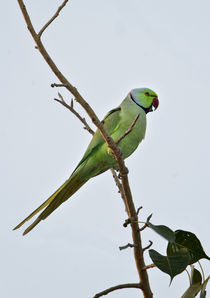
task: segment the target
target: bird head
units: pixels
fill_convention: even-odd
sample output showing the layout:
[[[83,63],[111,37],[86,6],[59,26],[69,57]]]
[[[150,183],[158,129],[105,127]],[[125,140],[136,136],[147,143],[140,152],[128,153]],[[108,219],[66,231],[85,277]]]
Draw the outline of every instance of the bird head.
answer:
[[[152,90],[147,88],[135,88],[137,89],[132,89],[129,95],[132,100],[133,101],[145,111],[145,113],[152,112],[152,111],[157,109],[159,105],[158,95]]]

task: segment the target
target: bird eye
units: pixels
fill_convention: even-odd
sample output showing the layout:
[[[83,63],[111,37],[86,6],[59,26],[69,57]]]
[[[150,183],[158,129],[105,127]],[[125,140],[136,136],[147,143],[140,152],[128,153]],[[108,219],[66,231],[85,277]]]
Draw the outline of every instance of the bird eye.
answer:
[[[145,95],[148,96],[150,95],[149,92],[145,92]]]

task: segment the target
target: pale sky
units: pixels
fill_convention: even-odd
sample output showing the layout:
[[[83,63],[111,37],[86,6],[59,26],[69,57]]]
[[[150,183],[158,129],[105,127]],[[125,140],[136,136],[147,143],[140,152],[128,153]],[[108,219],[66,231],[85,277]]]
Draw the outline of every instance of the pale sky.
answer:
[[[180,229],[194,232],[200,240],[206,253],[210,253],[209,230],[209,167],[210,138],[209,134],[210,86],[210,40],[209,1],[181,0],[174,1],[162,0],[121,0],[91,1],[71,0],[56,20],[43,35],[43,42],[53,59],[72,84],[76,86],[101,119],[111,109],[119,105],[130,90],[137,87],[149,87],[158,93],[160,105],[157,111],[149,114],[146,137],[137,150],[126,162],[129,172],[130,183],[136,207],[143,206],[140,217],[143,222],[153,212],[152,223],[168,225],[173,230]],[[2,84],[0,125],[1,141],[1,239],[1,279],[0,296],[6,298],[16,297],[26,298],[89,297],[111,286],[138,280],[132,249],[120,251],[118,247],[132,241],[130,229],[122,226],[127,215],[109,171],[89,181],[72,198],[58,209],[27,236],[22,236],[25,226],[14,233],[11,229],[43,202],[67,179],[80,160],[91,138],[74,115],[53,100],[59,90],[67,101],[72,97],[62,89],[52,89],[49,84],[58,82],[37,50],[27,29],[16,1],[3,1],[1,8],[3,13],[0,21],[2,30],[1,62]],[[189,284],[186,272],[177,276],[169,288],[170,277],[157,269],[150,269],[149,276],[154,297],[161,298],[180,298]],[[38,30],[54,13],[61,1],[40,1],[25,1],[35,26]],[[147,228],[141,235],[145,247],[150,239],[154,242],[152,248],[164,254],[168,243]],[[143,296],[135,288],[115,292],[106,297],[115,298],[134,298]],[[208,260],[201,260],[206,276],[210,273]],[[76,105],[77,110],[89,120],[83,109]],[[147,252],[145,258],[147,265],[152,263]]]

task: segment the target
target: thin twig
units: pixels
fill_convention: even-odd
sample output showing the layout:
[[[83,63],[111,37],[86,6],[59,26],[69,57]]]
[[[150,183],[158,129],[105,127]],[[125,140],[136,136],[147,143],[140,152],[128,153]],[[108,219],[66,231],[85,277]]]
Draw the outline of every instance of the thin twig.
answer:
[[[143,267],[143,270],[147,271],[145,270],[150,269],[156,267],[156,265],[154,264],[153,264]]]
[[[137,247],[137,245],[135,244],[128,243],[127,245],[121,246],[119,248],[120,250],[124,250],[124,249]]]
[[[39,40],[41,37],[41,36],[48,26],[54,21],[57,16],[58,18],[58,16],[60,12],[64,7],[67,3],[68,1],[69,0],[64,0],[64,1],[58,8],[56,12],[50,19],[41,29],[38,34]]]
[[[67,88],[67,85],[65,84],[52,83],[51,86],[52,88],[57,87],[63,87]]]
[[[139,113],[135,118],[133,122],[129,128],[116,142],[117,145],[119,145],[119,144],[125,137],[126,136],[132,131],[140,115]]]
[[[114,179],[116,185],[123,201],[125,206],[126,212],[128,212],[127,206],[126,203],[126,197],[123,186],[120,181],[117,175],[115,170],[112,167],[110,170]]]
[[[60,99],[58,99],[54,98],[54,100],[58,102],[64,106],[69,110],[83,123],[85,127],[84,127],[90,134],[94,135],[94,132],[90,127],[86,121],[84,117],[83,119],[78,112],[73,108],[73,104],[70,105],[66,103],[61,94],[59,92],[58,95]]]
[[[106,295],[114,291],[127,288],[133,288],[142,289],[142,288],[141,284],[137,283],[126,283],[128,284],[123,284],[112,287],[105,290],[101,292],[96,294],[93,298],[98,298],[102,296]]]
[[[154,243],[150,240],[149,239],[150,244],[147,246],[143,248],[143,252],[144,252],[150,248],[153,244]]]
[[[140,211],[143,207],[144,206],[139,206],[141,207],[138,207],[136,214],[137,212],[137,216],[138,215]]]
[[[148,227],[148,225],[146,224],[144,224],[143,227],[142,226],[139,230],[140,232],[144,230],[144,229]]]
[[[119,191],[123,196],[124,198],[123,188],[121,183],[114,169],[111,169],[112,174],[117,187],[118,187]]]

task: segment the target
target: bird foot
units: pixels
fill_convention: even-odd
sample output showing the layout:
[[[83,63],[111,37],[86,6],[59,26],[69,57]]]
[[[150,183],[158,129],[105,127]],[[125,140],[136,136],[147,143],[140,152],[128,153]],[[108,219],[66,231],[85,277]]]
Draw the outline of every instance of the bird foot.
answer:
[[[125,176],[129,173],[129,171],[127,167],[125,167],[124,171],[121,173],[119,173],[118,178],[120,179]]]

